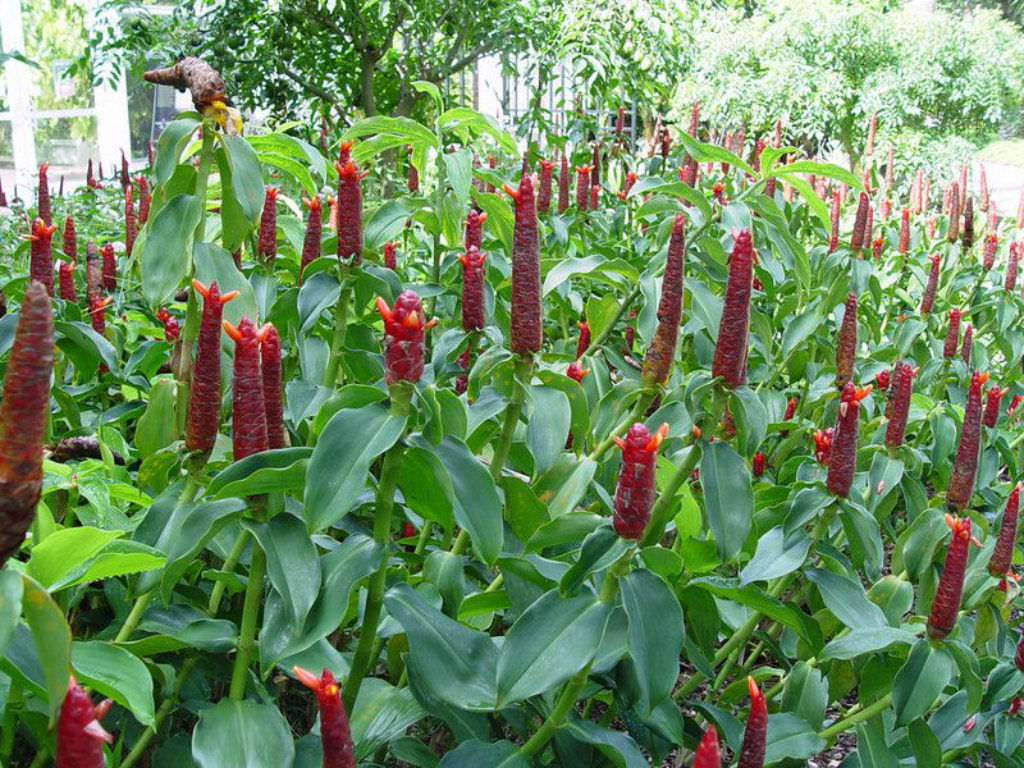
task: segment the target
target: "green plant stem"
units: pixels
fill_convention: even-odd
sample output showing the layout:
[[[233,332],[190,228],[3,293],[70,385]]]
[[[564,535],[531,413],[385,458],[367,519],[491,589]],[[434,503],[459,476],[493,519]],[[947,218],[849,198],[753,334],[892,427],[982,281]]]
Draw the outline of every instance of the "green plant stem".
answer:
[[[194,242],[202,242],[205,236],[206,202],[207,186],[214,154],[214,146],[215,128],[212,120],[204,120],[202,132],[203,136],[200,151],[200,162],[197,170],[195,186],[195,197],[199,199],[201,206],[201,211],[199,220],[194,231]]]
[[[0,765],[9,765],[12,752],[17,721],[13,704],[21,700],[21,688],[18,682],[12,679],[3,720],[3,726],[0,730]]]
[[[641,547],[653,546],[660,541],[668,521],[668,516],[671,506],[683,484],[687,481],[700,458],[702,452],[694,442],[666,486],[662,490],[657,499],[651,508],[650,520],[641,540]]]
[[[607,570],[601,585],[599,596],[600,601],[607,604],[613,603],[618,593],[618,582],[621,575],[628,570],[628,566],[635,552],[635,546],[630,546]]]
[[[492,581],[488,585],[483,592],[493,592],[501,588],[504,582],[504,573],[498,573]]]
[[[119,768],[131,768],[140,758],[156,735],[163,720],[171,713],[178,701],[182,690],[189,674],[197,662],[199,657],[191,657],[184,662],[178,674],[171,694],[165,698],[155,714],[153,724],[145,729],[131,750],[120,764]]]
[[[593,461],[599,461],[615,442],[615,438],[619,438],[644,414],[656,395],[654,391],[649,390],[640,392],[634,406],[629,412],[604,439],[594,449],[589,455],[589,459]]]
[[[44,748],[38,751],[28,768],[42,768],[49,756],[48,751]]]
[[[351,713],[363,680],[373,663],[377,629],[381,613],[389,558],[391,521],[394,505],[394,495],[405,446],[401,439],[385,453],[376,495],[376,506],[373,530],[374,540],[381,549],[380,561],[376,570],[370,577],[360,635],[349,673],[342,690],[342,698],[346,711]],[[392,412],[408,414],[412,391],[403,381],[391,387]]]
[[[241,529],[221,569],[226,572],[232,572],[241,557],[248,543],[250,535],[247,530]],[[215,618],[226,587],[226,582],[222,580],[216,582],[212,589],[208,607],[208,613]]]
[[[531,757],[541,752],[561,725],[583,690],[592,664],[589,663],[567,682],[549,715],[540,728],[519,750],[519,754],[525,757]]]
[[[152,590],[138,595],[124,623],[114,638],[114,643],[123,643],[127,641],[136,628],[141,619],[153,596]],[[182,506],[191,502],[194,498],[199,488],[198,471],[190,471],[186,477],[184,485],[176,503],[176,508],[172,515]]]
[[[530,357],[518,357],[515,363],[515,378],[513,394],[506,407],[501,433],[493,454],[490,467],[491,478],[497,482],[502,476],[507,459],[526,397],[526,388],[530,383],[534,367],[534,358]]]
[[[871,718],[887,709],[893,697],[891,692],[869,706],[857,709],[831,726],[819,732],[818,737],[824,740],[829,741],[836,735],[846,730],[850,727]]]
[[[340,289],[339,298],[335,306],[335,331],[332,341],[329,359],[324,378],[324,385],[332,389],[337,386],[341,370],[340,363],[343,352],[347,328],[348,309],[351,295],[351,288],[349,280],[351,268],[349,264],[339,262],[339,279]]]
[[[248,678],[249,664],[255,645],[256,625],[260,607],[263,601],[264,587],[263,583],[266,570],[266,554],[257,543],[253,548],[240,628],[237,651],[232,672],[229,694],[231,700],[240,701],[244,695]]]
[[[431,528],[430,522],[425,520],[422,528],[420,532],[414,552],[414,554],[419,555],[424,552],[426,545],[430,538]]]

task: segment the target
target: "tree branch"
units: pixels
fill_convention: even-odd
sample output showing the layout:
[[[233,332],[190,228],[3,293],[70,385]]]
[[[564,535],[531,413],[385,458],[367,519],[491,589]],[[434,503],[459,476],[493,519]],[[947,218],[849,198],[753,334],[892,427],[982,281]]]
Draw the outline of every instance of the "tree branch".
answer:
[[[299,85],[322,100],[328,103],[338,109],[338,103],[335,97],[323,88],[309,81],[285,65],[281,64],[280,67],[282,73]]]

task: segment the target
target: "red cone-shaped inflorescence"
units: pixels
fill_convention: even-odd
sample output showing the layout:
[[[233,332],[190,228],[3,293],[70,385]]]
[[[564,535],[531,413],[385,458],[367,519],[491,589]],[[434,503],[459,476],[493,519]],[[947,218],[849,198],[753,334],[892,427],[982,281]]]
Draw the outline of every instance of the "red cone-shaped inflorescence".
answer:
[[[538,211],[541,213],[547,213],[550,208],[552,185],[552,177],[554,164],[543,157],[540,161],[540,173],[537,200]]]
[[[601,178],[601,142],[595,142],[593,146],[590,180],[590,186],[599,186]]]
[[[482,227],[487,218],[487,214],[479,212],[475,209],[471,209],[468,214],[465,222],[464,239],[463,243],[464,247],[467,251],[473,246],[482,251]]]
[[[865,230],[863,243],[870,246],[872,243],[874,219],[874,208],[869,205],[867,212]]]
[[[308,213],[301,257],[300,278],[308,264],[321,256],[322,234],[322,206],[319,196],[314,195],[313,199],[303,200],[304,205],[308,208]]]
[[[93,160],[90,158],[87,165],[86,182],[88,189],[94,189],[98,186],[94,172]]]
[[[699,744],[694,757],[693,768],[722,768],[721,755],[717,731],[714,724],[710,724],[704,734]]]
[[[70,262],[74,263],[77,259],[77,237],[75,224],[72,216],[68,215],[65,220],[62,241],[62,248],[63,252]]]
[[[890,397],[886,408],[889,421],[887,426],[885,442],[889,446],[895,448],[902,444],[905,434],[913,389],[914,369],[900,361],[896,362],[890,388]]]
[[[991,558],[987,567],[990,574],[997,578],[1005,577],[1011,566],[1017,530],[1021,485],[1019,481],[1010,492],[1004,511],[996,543]]]
[[[848,496],[855,475],[859,419],[859,403],[871,392],[872,386],[857,388],[851,380],[845,385],[841,395],[835,432],[829,460],[826,485],[829,491],[836,495],[844,498]]]
[[[851,291],[847,298],[836,350],[836,364],[837,368],[836,383],[841,390],[850,379],[851,381],[857,346],[857,295]]]
[[[483,329],[486,323],[485,314],[484,289],[484,271],[485,255],[480,253],[475,245],[459,258],[463,266],[462,293],[462,330],[470,331]]]
[[[961,346],[960,357],[969,367],[973,341],[973,329],[972,325],[968,323],[966,326],[964,335]]]
[[[284,448],[288,445],[283,419],[282,374],[282,361],[280,337],[275,327],[268,323],[259,330],[261,372],[262,374],[268,449]]]
[[[1008,260],[1004,281],[1004,287],[1007,292],[1015,292],[1019,260],[1019,254],[1020,250],[1016,241],[1010,244]]]
[[[828,253],[834,252],[838,246],[839,240],[839,225],[841,198],[839,190],[834,190],[832,194],[831,202],[830,217],[831,229]]]
[[[1015,654],[1015,666],[1022,672],[1024,672],[1024,635],[1022,635],[1018,643]]]
[[[58,277],[60,298],[73,303],[77,303],[77,294],[74,279],[74,265],[73,263],[62,260],[58,262]]]
[[[56,225],[47,225],[40,217],[32,222],[30,238],[30,280],[41,282],[49,295],[53,295],[52,236],[56,229]]]
[[[984,241],[982,263],[983,269],[987,270],[991,269],[994,264],[996,252],[998,245],[998,235],[993,231],[986,234]]]
[[[589,201],[590,181],[589,183],[591,167],[587,165],[576,166],[576,206],[578,210],[583,211],[587,210]]]
[[[204,303],[199,329],[197,349],[192,371],[186,439],[186,446],[189,451],[209,452],[214,446],[219,427],[221,394],[220,337],[224,304],[236,297],[239,292],[233,291],[221,296],[217,282],[212,282],[208,288],[197,280],[193,280],[193,288],[203,297]]]
[[[529,176],[522,176],[518,190],[514,190],[506,185],[503,189],[515,200],[515,220],[512,265],[512,292],[510,314],[510,347],[513,352],[522,355],[530,355],[540,350],[543,340],[541,307],[538,229],[533,185]]]
[[[413,291],[407,290],[398,295],[393,308],[389,308],[386,302],[381,298],[377,298],[377,309],[385,323],[385,358],[386,380],[389,385],[402,381],[417,382],[422,374],[424,366],[424,340],[425,332],[433,323],[427,323],[422,309],[420,297]]]
[[[323,756],[322,768],[356,768],[356,762],[348,718],[341,697],[340,687],[329,670],[324,669],[320,677],[296,665],[293,669],[296,679],[316,694],[320,716],[320,725]]]
[[[982,388],[988,379],[988,374],[975,371],[971,379],[957,454],[947,490],[947,503],[956,510],[963,510],[968,504],[973,493],[975,477],[980,447],[982,406],[981,401]]]
[[[959,337],[961,317],[961,312],[958,308],[950,309],[946,337],[943,348],[943,356],[946,358],[952,358],[956,356],[959,343]]]
[[[932,311],[938,283],[940,262],[940,256],[936,254],[930,257],[930,270],[920,307],[920,311],[922,315],[927,315]]]
[[[102,272],[103,286],[105,290],[112,292],[117,289],[117,270],[115,250],[112,243],[106,243],[101,247],[102,265]]]
[[[870,203],[867,193],[861,192],[859,198],[850,244],[851,250],[856,254],[861,251],[865,242],[870,242],[865,237],[866,233],[868,212]]]
[[[782,420],[786,422],[790,421],[794,417],[798,401],[798,397],[790,397],[787,403]],[[789,434],[789,430],[780,430],[780,435],[784,437]]]
[[[132,187],[129,185],[124,187],[124,216],[125,238],[125,252],[127,256],[131,256],[138,231],[138,225],[134,207],[133,194]]]
[[[898,241],[897,252],[901,255],[905,255],[909,248],[909,242],[910,238],[909,225],[910,209],[904,206],[901,213],[901,220]]]
[[[94,296],[89,303],[89,309],[92,327],[95,332],[101,335],[105,334],[106,327],[105,322],[105,315],[106,307],[112,303],[112,298],[108,296],[100,298]]]
[[[759,689],[753,677],[748,676],[747,681],[751,704],[736,768],[763,768],[766,744],[767,718],[766,702],[763,694]]]
[[[813,438],[815,445],[815,458],[818,463],[823,466],[827,466],[830,460],[835,434],[835,427],[830,427],[824,430],[816,430],[813,434]]]
[[[750,230],[743,230],[736,234],[729,264],[729,272],[712,369],[713,376],[722,377],[726,385],[731,388],[742,386],[746,380],[748,328],[749,324],[749,308],[752,284],[753,249]]]
[[[569,207],[569,173],[567,157],[563,149],[560,161],[560,169],[558,181],[558,213],[564,213]]]
[[[58,717],[56,768],[104,768],[106,763],[102,748],[104,742],[111,743],[114,739],[99,723],[112,706],[112,701],[108,699],[94,706],[88,694],[72,677]]]
[[[258,258],[265,263],[269,263],[275,258],[277,251],[277,216],[276,203],[279,192],[277,188],[267,186],[265,190],[265,199],[260,222],[257,250]]]
[[[955,243],[959,236],[961,203],[960,202],[960,188],[957,182],[953,182],[951,188],[950,199],[949,222],[947,233],[947,238],[950,243]]]
[[[637,174],[630,170],[626,175],[622,191],[618,195],[620,199],[626,199],[631,189],[637,180]]]
[[[366,173],[360,174],[353,161],[349,160],[345,163],[337,166],[339,176],[337,200],[337,254],[340,259],[351,259],[353,264],[361,264],[363,241],[362,218],[362,195],[361,182]]]
[[[48,164],[44,163],[39,166],[37,196],[37,217],[40,219],[49,227],[52,223],[52,214],[47,172],[48,170]]]
[[[675,357],[682,311],[684,274],[685,228],[685,215],[677,212],[668,246],[666,265],[657,312],[658,325],[645,357],[642,372],[644,385],[650,387],[665,384],[669,377]]]
[[[33,280],[25,292],[3,383],[3,397],[0,403],[0,566],[18,550],[34,518],[42,486],[43,443],[49,411],[51,379],[54,356],[54,336],[51,302],[44,286]]]
[[[766,455],[762,452],[756,452],[752,459],[752,473],[755,478],[763,476],[765,470],[766,460]]]
[[[617,138],[621,138],[624,131],[625,117],[625,107],[621,104],[618,108],[617,116],[615,126],[615,135]]]
[[[880,391],[886,391],[888,390],[891,378],[891,372],[887,369],[876,373],[874,377],[876,388]]]
[[[232,384],[233,394],[232,418],[233,434],[233,459],[237,461],[268,449],[268,432],[266,418],[266,408],[260,362],[260,336],[254,325],[248,318],[243,316],[237,328],[227,321],[222,321],[223,328],[235,342],[235,352]]]
[[[588,349],[591,341],[591,334],[589,324],[585,321],[581,321],[578,325],[580,333],[578,340],[575,358],[577,359],[581,358]]]
[[[591,210],[597,210],[600,206],[600,197],[601,187],[597,185],[592,185],[590,192],[590,201],[589,206]]]
[[[940,640],[946,637],[955,627],[958,613],[960,608],[965,571],[971,539],[971,518],[958,518],[947,514],[946,520],[952,531],[952,536],[947,552],[944,567],[937,587],[927,625],[927,633],[931,639]]]
[[[1001,388],[997,385],[989,388],[986,393],[986,402],[982,421],[985,426],[989,428],[994,428],[998,420],[1002,398],[1008,393],[1009,388]]]
[[[178,319],[170,314],[165,308],[161,307],[156,314],[157,319],[160,320],[164,327],[164,337],[167,342],[175,342],[180,336],[180,328]]]
[[[582,382],[583,378],[589,373],[589,369],[583,368],[576,360],[567,367],[566,376],[578,382]]]
[[[102,273],[102,263],[94,243],[88,241],[86,251],[86,255],[87,279],[86,283],[87,287],[86,297],[87,301],[102,295],[103,284]]]
[[[414,194],[418,192],[420,184],[419,171],[413,160],[413,147],[409,146],[407,150],[408,158],[408,168],[407,187],[409,192]]]
[[[148,220],[151,202],[151,198],[145,177],[140,175],[136,178],[138,189],[139,208],[138,215],[138,223],[143,226]]]
[[[613,522],[616,533],[624,539],[640,539],[650,518],[650,511],[655,495],[655,467],[658,448],[668,433],[668,424],[663,424],[653,436],[642,423],[637,422],[630,427],[625,438],[615,438],[616,443],[622,451],[622,462],[615,496]]]
[[[395,241],[387,241],[383,247],[383,258],[385,267],[393,271],[397,270],[396,245]]]
[[[961,239],[961,245],[964,252],[969,251],[973,245],[974,241],[974,223],[973,198],[968,197],[964,211],[963,218],[963,223]]]
[[[123,188],[126,188],[130,185],[128,160],[127,159],[123,149],[121,151],[121,164],[119,180]]]

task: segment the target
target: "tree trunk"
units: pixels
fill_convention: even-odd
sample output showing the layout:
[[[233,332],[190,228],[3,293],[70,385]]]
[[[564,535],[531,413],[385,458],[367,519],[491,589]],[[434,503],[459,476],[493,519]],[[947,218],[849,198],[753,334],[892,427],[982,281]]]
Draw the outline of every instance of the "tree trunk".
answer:
[[[359,102],[364,112],[367,117],[378,114],[377,113],[374,89],[374,73],[377,59],[367,52],[363,52],[360,57],[361,62],[360,79],[360,95]]]

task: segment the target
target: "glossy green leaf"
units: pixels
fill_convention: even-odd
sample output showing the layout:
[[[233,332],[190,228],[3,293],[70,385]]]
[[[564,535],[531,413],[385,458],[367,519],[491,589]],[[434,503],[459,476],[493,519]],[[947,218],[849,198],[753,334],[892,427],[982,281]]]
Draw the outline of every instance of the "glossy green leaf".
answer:
[[[893,704],[899,724],[907,724],[928,712],[949,680],[953,670],[952,660],[944,650],[931,644],[927,639],[922,639],[914,645],[906,661],[897,674],[893,682]]]
[[[46,711],[52,724],[67,692],[71,671],[71,630],[60,608],[40,584],[26,575],[23,580],[22,612],[31,632],[42,671],[48,698]]]
[[[291,765],[294,757],[294,745],[288,723],[275,706],[250,700],[234,701],[224,698],[213,706],[202,711],[192,737],[192,756],[199,768],[280,768]]]
[[[306,470],[314,449],[306,447],[291,447],[260,452],[233,463],[213,477],[206,489],[206,496],[215,499],[235,497],[241,498],[254,495],[298,490],[304,487]]]
[[[741,583],[774,579],[792,572],[798,568],[805,560],[811,544],[810,538],[799,528],[787,535],[782,526],[776,526],[763,535],[759,540],[754,556],[740,572]]]
[[[12,570],[1,570],[0,575],[0,656],[1,658],[20,620],[23,591],[22,575]]]
[[[458,524],[469,532],[474,550],[485,563],[491,566],[501,552],[504,534],[502,516],[502,506],[494,483],[489,474],[461,440],[446,435],[438,445],[429,447],[441,461],[448,473],[455,495],[454,515]]]
[[[269,523],[260,524],[247,522],[243,525],[252,532],[267,556],[267,571],[272,587],[284,598],[293,622],[303,622],[316,599],[321,585],[321,574],[316,550],[301,520],[287,513],[276,515]]]
[[[618,581],[624,608],[629,619],[628,646],[635,669],[643,703],[647,713],[670,695],[676,681],[683,638],[683,613],[675,594],[660,578],[645,570],[636,570]]]
[[[700,469],[700,481],[704,492],[708,519],[715,537],[719,553],[723,560],[729,561],[740,551],[750,530],[753,514],[753,497],[749,470],[741,457],[726,442],[716,441],[707,445],[703,451]]]
[[[503,740],[492,742],[486,742],[473,740],[462,743],[457,748],[446,754],[437,768],[479,768],[485,766],[496,768],[529,768],[531,762],[518,754],[518,747],[513,743]]]
[[[148,224],[148,235],[142,249],[141,262],[143,295],[150,307],[157,307],[165,303],[189,273],[192,260],[191,249],[192,235],[203,213],[202,201],[192,195],[181,194],[170,200],[157,212],[153,221]]]
[[[72,646],[72,664],[76,677],[82,684],[93,688],[104,696],[112,699],[126,708],[144,725],[152,725],[154,717],[153,681],[144,663],[133,654],[110,643],[98,641],[74,642]]]
[[[104,549],[107,545],[122,535],[120,531],[103,530],[88,526],[80,526],[57,531],[51,534],[43,541],[34,547],[26,571],[36,581],[44,587],[48,587]]]

